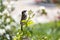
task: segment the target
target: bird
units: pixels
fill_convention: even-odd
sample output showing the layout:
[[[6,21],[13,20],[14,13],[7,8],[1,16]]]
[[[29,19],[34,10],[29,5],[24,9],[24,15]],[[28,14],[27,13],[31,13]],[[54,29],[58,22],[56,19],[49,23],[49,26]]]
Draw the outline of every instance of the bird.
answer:
[[[20,22],[21,26],[21,31],[23,31],[23,28],[24,22],[22,22],[22,20],[26,20],[27,19],[27,15],[26,14],[27,10],[23,10],[22,13]]]

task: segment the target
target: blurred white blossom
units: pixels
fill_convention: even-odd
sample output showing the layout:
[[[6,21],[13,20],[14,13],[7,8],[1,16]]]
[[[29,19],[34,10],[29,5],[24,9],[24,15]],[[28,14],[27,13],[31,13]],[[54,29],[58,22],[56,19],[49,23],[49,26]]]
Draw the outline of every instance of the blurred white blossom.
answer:
[[[10,24],[9,26],[8,24],[5,28],[6,30],[10,30],[11,28]]]
[[[7,9],[6,8],[3,12],[3,14],[8,13],[9,13]]]
[[[14,6],[10,5],[8,5],[7,8],[8,12],[10,13],[14,10]]]
[[[6,21],[8,24],[10,22],[10,18],[7,18]]]
[[[2,20],[0,18],[0,24],[2,24]]]
[[[5,29],[0,29],[0,35],[3,35],[5,33]]]
[[[10,38],[8,34],[6,34],[7,39],[9,40]]]
[[[7,6],[9,3],[7,1],[3,1],[3,5]]]
[[[10,13],[11,11],[12,6],[10,5],[9,6],[8,4],[7,9]]]
[[[1,11],[0,14],[1,15],[2,15]]]
[[[12,1],[11,0],[10,5],[12,5],[16,2],[14,1]]]

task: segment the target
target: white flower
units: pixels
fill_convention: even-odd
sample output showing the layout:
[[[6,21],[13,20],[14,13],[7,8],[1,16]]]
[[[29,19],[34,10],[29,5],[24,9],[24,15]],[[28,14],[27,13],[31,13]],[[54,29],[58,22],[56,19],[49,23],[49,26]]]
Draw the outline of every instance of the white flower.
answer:
[[[0,18],[0,24],[2,24],[2,20]]]
[[[0,16],[2,14],[0,11]]]
[[[7,9],[6,9],[2,12],[5,13],[9,13]]]
[[[7,1],[3,1],[3,5],[7,6],[8,4],[8,2]]]
[[[7,16],[11,16],[10,15],[7,9],[6,8],[3,12],[3,14],[7,14]]]
[[[11,5],[8,5],[7,8],[11,8]]]
[[[11,28],[10,24],[9,26],[8,24],[5,28],[6,30],[10,30]]]
[[[12,6],[10,5],[8,5],[7,8],[7,9],[10,13]]]
[[[16,2],[14,1],[12,1],[11,0],[10,5],[12,5]]]
[[[8,34],[6,34],[7,39],[10,39]]]
[[[0,16],[2,14],[0,11]]]
[[[14,10],[14,6],[12,5],[8,5],[7,8],[8,11],[11,12]]]
[[[0,35],[3,35],[5,33],[5,29],[0,29]]]
[[[4,23],[5,17],[4,13],[1,20],[2,20],[2,23],[3,21]]]
[[[6,21],[7,23],[10,22],[10,18],[7,18]]]

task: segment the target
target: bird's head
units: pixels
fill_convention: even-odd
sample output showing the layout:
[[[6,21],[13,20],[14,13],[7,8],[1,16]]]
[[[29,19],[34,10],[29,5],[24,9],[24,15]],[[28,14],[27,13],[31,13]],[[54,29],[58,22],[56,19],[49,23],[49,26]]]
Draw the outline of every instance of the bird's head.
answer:
[[[24,10],[23,9],[22,14],[25,14],[27,10]]]

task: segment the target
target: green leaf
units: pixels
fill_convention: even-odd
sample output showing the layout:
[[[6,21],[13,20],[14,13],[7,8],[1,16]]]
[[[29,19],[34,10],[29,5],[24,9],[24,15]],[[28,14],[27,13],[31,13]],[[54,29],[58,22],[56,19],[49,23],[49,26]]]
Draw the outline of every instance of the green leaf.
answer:
[[[31,10],[30,10],[28,11],[28,15],[30,15],[34,12]]]

